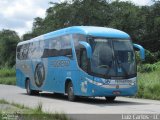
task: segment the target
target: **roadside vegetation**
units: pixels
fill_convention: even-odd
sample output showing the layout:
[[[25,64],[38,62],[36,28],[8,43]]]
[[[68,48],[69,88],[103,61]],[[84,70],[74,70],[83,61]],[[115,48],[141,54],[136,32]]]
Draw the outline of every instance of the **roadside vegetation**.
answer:
[[[29,108],[24,106],[25,105],[14,104],[16,103],[10,103],[6,101],[3,99],[1,99],[0,102],[0,115],[1,113],[0,119],[4,119],[6,120],[13,119],[30,120],[45,120],[43,119],[48,120],[68,120],[67,116],[64,114],[57,114],[59,113],[50,114],[42,112],[42,103],[38,103],[37,107],[34,109]]]
[[[136,97],[141,98],[152,99],[156,100],[160,100],[160,62],[156,62],[158,63],[150,64],[146,64],[139,66],[138,67],[138,85],[139,89],[137,94]]]
[[[15,69],[14,68],[10,68],[4,67],[6,68],[1,68],[0,71],[0,84],[14,85],[16,84],[16,80]]]

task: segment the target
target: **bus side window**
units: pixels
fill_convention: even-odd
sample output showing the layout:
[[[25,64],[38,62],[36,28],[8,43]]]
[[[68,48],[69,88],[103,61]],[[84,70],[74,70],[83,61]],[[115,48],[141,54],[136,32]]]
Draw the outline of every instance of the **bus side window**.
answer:
[[[33,54],[32,56],[33,52],[33,43],[30,43],[29,48],[28,54],[28,58],[31,59],[33,58]]]
[[[28,59],[28,55],[29,47],[29,43],[27,44],[25,44],[23,50],[23,60],[24,60]]]
[[[17,46],[16,56],[17,54],[16,58],[17,56],[17,59],[20,59],[20,52],[21,46]]]
[[[40,43],[39,47],[40,49],[40,56],[38,57],[42,57],[44,50],[45,44],[44,40],[41,40]]]
[[[45,57],[54,57],[58,56],[58,53],[60,49],[60,42],[59,44],[60,40],[59,42],[58,37],[53,39],[52,39],[48,41],[48,49],[46,46],[44,51],[45,53]]]
[[[61,42],[61,54],[62,56],[66,56],[70,58],[72,57],[72,49],[71,42],[70,35],[64,35],[66,36],[62,36],[60,42],[61,40],[60,44]]]

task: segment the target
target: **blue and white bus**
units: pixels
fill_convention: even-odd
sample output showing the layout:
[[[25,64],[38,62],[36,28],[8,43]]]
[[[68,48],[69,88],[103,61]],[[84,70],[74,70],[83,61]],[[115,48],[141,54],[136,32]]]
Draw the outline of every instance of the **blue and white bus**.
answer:
[[[112,101],[118,96],[133,96],[137,91],[137,79],[136,61],[135,57],[134,48],[139,49],[141,58],[144,59],[144,50],[142,46],[132,43],[130,36],[126,33],[122,31],[110,28],[89,26],[73,26],[48,33],[26,41],[21,42],[17,45],[16,62],[16,70],[17,86],[25,88],[28,95],[37,94],[42,91],[45,91],[57,93],[67,94],[70,101],[74,101],[77,96],[95,97],[97,96],[101,97],[105,97],[107,101]]]

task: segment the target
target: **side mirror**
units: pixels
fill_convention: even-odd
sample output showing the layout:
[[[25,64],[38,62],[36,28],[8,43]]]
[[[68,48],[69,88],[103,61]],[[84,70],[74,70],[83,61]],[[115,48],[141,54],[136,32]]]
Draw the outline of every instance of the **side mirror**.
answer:
[[[90,58],[92,57],[92,49],[90,45],[91,44],[86,43],[88,42],[80,41],[79,43],[85,47],[87,52],[87,57]]]
[[[143,62],[145,59],[145,50],[141,45],[137,44],[133,44],[133,46],[136,50],[140,51],[140,57]]]

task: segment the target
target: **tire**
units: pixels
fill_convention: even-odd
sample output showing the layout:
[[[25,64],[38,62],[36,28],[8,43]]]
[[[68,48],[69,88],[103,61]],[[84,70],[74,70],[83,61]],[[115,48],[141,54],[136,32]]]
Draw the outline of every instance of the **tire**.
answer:
[[[30,80],[28,80],[30,79],[26,80],[26,89],[27,95],[38,95],[39,93],[40,92],[36,90],[32,90],[30,87]]]
[[[53,95],[56,96],[61,96],[63,94],[59,93],[55,93],[54,91]]]
[[[112,101],[113,103],[116,98],[116,96],[112,96],[114,97],[105,97],[106,101],[110,103],[111,103]]]
[[[72,82],[69,82],[67,86],[67,90],[68,98],[69,101],[75,101],[76,97],[74,94],[74,91]]]

